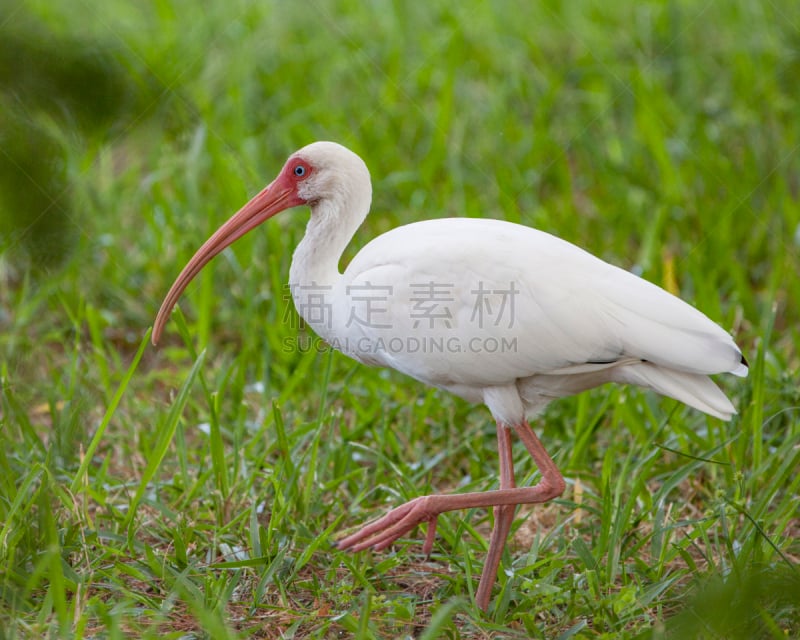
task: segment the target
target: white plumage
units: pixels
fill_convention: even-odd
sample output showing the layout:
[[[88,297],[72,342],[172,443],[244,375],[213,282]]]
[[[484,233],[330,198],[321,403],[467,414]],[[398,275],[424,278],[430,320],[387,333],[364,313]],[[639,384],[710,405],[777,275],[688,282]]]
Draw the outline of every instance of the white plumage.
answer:
[[[416,379],[488,406],[498,425],[500,491],[454,496],[427,496],[403,505],[339,543],[342,548],[385,547],[422,521],[430,523],[425,549],[430,550],[436,518],[443,511],[459,508],[497,505],[495,529],[476,600],[485,609],[516,504],[548,500],[563,491],[564,481],[526,422],[552,400],[610,382],[637,384],[676,399],[713,416],[729,420],[736,409],[708,375],[728,372],[745,377],[748,365],[729,334],[696,309],[662,289],[547,233],[499,220],[454,218],[423,221],[397,228],[368,242],[340,275],[338,264],[344,249],[369,210],[371,195],[369,173],[361,158],[338,144],[318,141],[292,155],[277,178],[214,234],[188,263],[163,302],[154,326],[153,341],[157,343],[169,312],[188,283],[211,258],[242,235],[281,210],[306,203],[312,208],[307,230],[294,255],[289,277],[296,308],[314,330],[338,349],[363,363],[392,367]],[[542,482],[531,488],[515,488],[508,429],[515,429],[542,471]]]
[[[746,373],[741,354],[729,334],[691,306],[645,280],[606,263],[568,243],[546,233],[504,221],[461,218],[425,221],[397,228],[373,240],[352,260],[330,295],[339,302],[332,329],[311,323],[320,334],[331,339],[348,334],[350,345],[355,346],[354,333],[369,339],[361,345],[387,345],[390,338],[402,338],[395,344],[406,345],[405,337],[416,337],[425,345],[445,344],[446,358],[439,351],[373,350],[361,355],[356,349],[348,354],[367,362],[391,367],[429,384],[446,389],[473,401],[481,401],[486,386],[517,386],[524,401],[527,416],[533,415],[548,399],[567,395],[609,382],[628,382],[649,387],[715,416],[727,419],[736,411],[721,391],[704,376],[725,372]],[[375,322],[387,327],[345,326],[356,304],[346,293],[347,288],[368,285],[376,290],[391,286],[386,312],[375,314]],[[438,305],[450,315],[430,322],[410,314],[420,284],[433,283],[453,299]],[[515,292],[513,314],[507,307],[498,324],[490,316],[477,323],[475,290],[481,286],[488,291]],[[495,352],[470,348],[498,344]],[[493,295],[495,316],[503,296]],[[295,294],[300,309],[305,307],[301,292]]]

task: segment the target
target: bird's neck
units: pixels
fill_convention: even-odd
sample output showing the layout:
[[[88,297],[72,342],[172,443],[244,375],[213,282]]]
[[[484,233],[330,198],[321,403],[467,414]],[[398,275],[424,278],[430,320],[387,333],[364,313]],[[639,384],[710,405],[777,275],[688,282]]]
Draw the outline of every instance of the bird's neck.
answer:
[[[346,190],[314,203],[311,207],[311,215],[304,237],[295,250],[291,264],[289,282],[297,311],[321,336],[325,334],[324,327],[318,327],[318,301],[320,296],[333,298],[341,276],[339,265],[342,254],[369,211],[371,196],[371,189],[368,183],[362,189]]]

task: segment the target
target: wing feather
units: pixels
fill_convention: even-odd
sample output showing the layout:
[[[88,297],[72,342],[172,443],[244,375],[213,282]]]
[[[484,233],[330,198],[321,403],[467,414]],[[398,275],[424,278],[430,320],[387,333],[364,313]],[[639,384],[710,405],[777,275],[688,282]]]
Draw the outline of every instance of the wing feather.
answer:
[[[499,384],[588,363],[610,363],[620,360],[639,360],[689,374],[742,373],[742,356],[729,334],[695,308],[653,284],[601,260],[563,240],[531,228],[502,221],[464,218],[420,222],[394,229],[370,242],[350,263],[342,280],[342,287],[391,287],[391,295],[382,300],[382,315],[368,326],[348,327],[367,344],[387,346],[392,338],[397,349],[375,348],[367,360],[395,368],[432,385],[443,387]],[[438,286],[439,299],[424,298],[426,283]],[[419,312],[435,307],[441,315],[434,319]],[[729,410],[718,406],[719,414]]]

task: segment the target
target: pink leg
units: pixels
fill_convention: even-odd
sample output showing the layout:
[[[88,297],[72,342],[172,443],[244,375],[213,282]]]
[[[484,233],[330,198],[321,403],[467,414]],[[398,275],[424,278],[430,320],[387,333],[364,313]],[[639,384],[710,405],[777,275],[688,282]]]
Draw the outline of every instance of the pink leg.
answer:
[[[491,535],[490,543],[476,596],[476,602],[481,610],[488,610],[492,587],[495,582],[503,551],[514,517],[517,505],[505,505],[494,507],[495,523]],[[515,487],[512,446],[509,429],[498,421],[497,426],[498,449],[500,465],[500,490],[511,489]]]
[[[432,546],[436,521],[439,514],[453,510],[486,507],[498,507],[495,524],[489,550],[489,560],[483,572],[476,600],[481,609],[486,609],[507,534],[513,520],[514,506],[521,504],[543,503],[562,494],[565,488],[564,480],[554,463],[529,425],[522,423],[513,427],[533,458],[542,476],[539,482],[533,487],[514,487],[509,433],[504,425],[498,425],[498,439],[500,452],[501,481],[499,490],[461,494],[436,494],[419,497],[391,510],[384,516],[338,542],[338,549],[358,551],[371,547],[376,550],[382,550],[423,522],[429,523],[429,530],[423,550],[429,553]]]

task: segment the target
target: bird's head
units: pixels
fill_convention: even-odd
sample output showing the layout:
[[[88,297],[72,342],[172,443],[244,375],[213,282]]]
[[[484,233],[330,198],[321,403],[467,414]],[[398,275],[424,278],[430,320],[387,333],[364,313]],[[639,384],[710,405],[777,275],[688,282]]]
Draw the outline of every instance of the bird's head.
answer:
[[[360,157],[345,147],[336,143],[323,141],[310,144],[293,154],[285,164],[278,179],[282,179],[288,184],[295,183],[297,196],[311,206],[320,202],[350,199],[354,190],[363,190],[370,186],[370,177],[367,167]]]
[[[339,144],[331,142],[315,142],[297,151],[289,158],[276,178],[218,229],[200,248],[189,261],[171,287],[160,308],[155,321],[151,339],[154,345],[158,343],[170,312],[187,286],[206,264],[231,244],[254,228],[280,212],[299,205],[308,204],[314,211],[327,212],[339,209],[346,202],[366,198],[367,209],[371,192],[368,169],[359,156]],[[324,207],[330,203],[338,203],[339,207]]]

